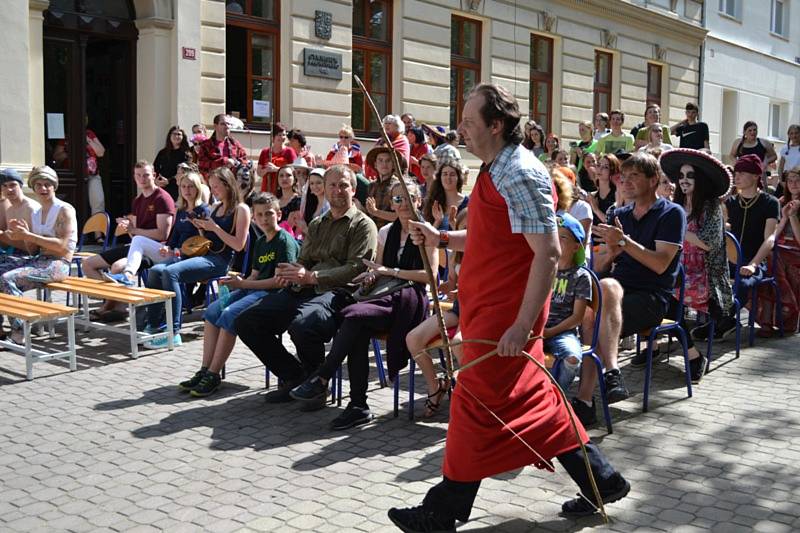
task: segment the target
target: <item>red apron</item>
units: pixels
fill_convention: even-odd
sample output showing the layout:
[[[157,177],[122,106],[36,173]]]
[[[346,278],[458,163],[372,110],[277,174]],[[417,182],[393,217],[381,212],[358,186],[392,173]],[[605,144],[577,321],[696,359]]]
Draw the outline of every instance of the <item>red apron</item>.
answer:
[[[459,374],[452,399],[443,470],[445,476],[456,481],[474,481],[535,463],[539,459],[469,394],[468,389],[544,458],[550,459],[579,446],[565,405],[545,374],[527,358],[494,356]],[[464,339],[489,339],[497,341],[514,321],[522,301],[530,268],[534,255],[523,234],[512,234],[506,202],[496,189],[488,172],[481,172],[470,197],[466,251],[459,278],[460,325]],[[462,364],[473,360],[491,349],[485,345],[465,344]],[[533,328],[533,335],[542,335],[549,308],[548,299]],[[542,341],[531,342],[526,348],[539,362],[544,363]],[[576,418],[581,437],[585,443],[588,438],[581,424]]]

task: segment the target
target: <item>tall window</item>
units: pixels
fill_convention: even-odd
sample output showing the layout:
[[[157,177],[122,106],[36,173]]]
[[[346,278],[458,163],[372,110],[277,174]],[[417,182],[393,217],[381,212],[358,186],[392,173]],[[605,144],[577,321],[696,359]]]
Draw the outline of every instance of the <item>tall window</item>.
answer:
[[[461,115],[465,99],[473,87],[479,83],[481,76],[480,62],[481,58],[481,35],[482,23],[478,21],[453,15],[451,21],[451,70],[450,93],[450,129],[456,129],[461,119]]]
[[[593,115],[602,112],[608,113],[611,108],[612,80],[612,71],[613,57],[611,53],[596,51],[595,56],[594,96],[594,110]]]
[[[785,26],[786,22],[786,2],[783,0],[772,0],[771,5],[771,32],[780,35],[785,36],[787,33]]]
[[[353,36],[352,40],[353,60],[353,71],[363,82],[373,98],[381,117],[387,115],[390,98],[391,76],[391,0],[353,0]],[[357,83],[353,79],[352,100],[352,126],[355,131],[363,135],[374,135],[379,133],[380,124],[373,116]]]
[[[551,131],[553,71],[553,39],[533,34],[531,38],[530,55],[530,116],[547,132]]]
[[[770,103],[770,133],[771,137],[776,138],[781,138],[782,133],[783,129],[781,126],[782,105],[777,103]]]
[[[647,104],[655,104],[661,107],[662,89],[662,67],[663,66],[649,63],[647,65],[647,95],[646,93]]]
[[[738,0],[719,0],[719,11],[731,17],[738,17],[738,5],[737,7]]]
[[[278,51],[280,30],[279,11],[279,0],[226,0],[226,111],[239,117],[250,126],[267,129],[269,124],[278,120],[279,55]]]

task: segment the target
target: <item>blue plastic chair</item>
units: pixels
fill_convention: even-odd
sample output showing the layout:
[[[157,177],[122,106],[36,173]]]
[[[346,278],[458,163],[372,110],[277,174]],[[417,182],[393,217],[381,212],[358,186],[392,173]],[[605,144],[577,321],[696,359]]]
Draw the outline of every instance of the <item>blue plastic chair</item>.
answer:
[[[589,357],[594,363],[597,369],[598,381],[600,392],[600,397],[608,434],[613,434],[611,414],[607,398],[604,375],[604,366],[599,356],[597,355],[596,350],[599,337],[600,319],[602,311],[602,291],[598,277],[590,268],[582,267],[589,272],[592,279],[592,299],[590,306],[594,313],[595,318],[591,337],[590,344],[583,346],[582,357],[585,362]],[[561,360],[557,360],[552,371],[553,376],[558,379],[561,368]]]
[[[730,231],[725,232],[726,247],[728,262],[735,266],[735,271],[732,290],[736,324],[736,330],[735,345],[736,353],[735,358],[739,358],[741,346],[741,304],[737,296],[741,281],[740,274],[740,269],[742,265],[742,253],[740,244],[734,235]],[[709,317],[709,325],[707,345],[707,358],[706,373],[710,372],[711,368],[713,342],[716,324],[714,320]]]
[[[749,328],[749,346],[753,346],[755,337],[755,317],[758,311],[758,288],[762,285],[770,285],[773,289],[775,297],[774,312],[780,337],[784,336],[781,296],[780,289],[775,275],[775,271],[779,259],[778,246],[774,244],[772,252],[771,264],[769,269],[771,272],[766,276],[760,280],[753,286],[751,296],[751,311],[748,318]]]
[[[636,350],[638,356],[639,352],[640,335],[648,336],[642,411],[647,413],[648,409],[649,392],[652,374],[652,353],[655,339],[657,335],[664,333],[677,336],[681,342],[684,357],[685,375],[688,397],[692,397],[691,374],[688,354],[687,333],[680,324],[683,316],[685,291],[685,276],[682,264],[679,268],[678,277],[676,282],[679,286],[679,297],[675,312],[672,318],[664,318],[661,324],[647,331],[636,334]]]

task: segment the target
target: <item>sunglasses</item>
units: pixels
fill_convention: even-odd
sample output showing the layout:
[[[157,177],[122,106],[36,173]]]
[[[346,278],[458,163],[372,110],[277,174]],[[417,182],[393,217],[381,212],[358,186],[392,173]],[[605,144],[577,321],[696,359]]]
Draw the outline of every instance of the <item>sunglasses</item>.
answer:
[[[343,139],[348,139],[352,137],[348,135],[347,135],[339,135],[338,138]]]
[[[681,172],[680,171],[679,176],[681,179],[695,179],[695,174],[694,172],[690,172],[686,173]]]
[[[402,204],[405,199],[406,198],[402,195],[395,195],[391,197],[392,202],[396,204]],[[417,198],[417,196],[413,194],[410,194],[412,200],[413,200]]]

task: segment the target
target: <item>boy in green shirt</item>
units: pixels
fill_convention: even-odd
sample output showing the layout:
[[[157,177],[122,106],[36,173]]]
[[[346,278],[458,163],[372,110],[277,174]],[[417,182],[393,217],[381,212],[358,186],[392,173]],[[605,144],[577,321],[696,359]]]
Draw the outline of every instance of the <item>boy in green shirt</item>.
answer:
[[[614,110],[610,112],[609,117],[611,128],[611,132],[603,137],[598,141],[595,153],[602,155],[605,154],[613,154],[620,150],[624,152],[631,152],[634,147],[634,136],[622,132],[622,126],[624,122],[624,114],[619,110]]]
[[[252,257],[252,271],[249,277],[244,279],[237,275],[220,280],[221,284],[233,290],[225,302],[223,298],[218,299],[209,306],[204,315],[204,347],[201,368],[192,378],[179,384],[179,389],[196,397],[205,397],[216,391],[221,382],[220,371],[230,355],[236,340],[234,323],[239,314],[268,295],[270,291],[282,288],[275,276],[275,268],[278,263],[296,263],[299,253],[299,246],[294,238],[278,226],[281,215],[280,203],[276,197],[268,193],[259,193],[252,199],[253,218],[256,225],[263,233],[255,245]]]

